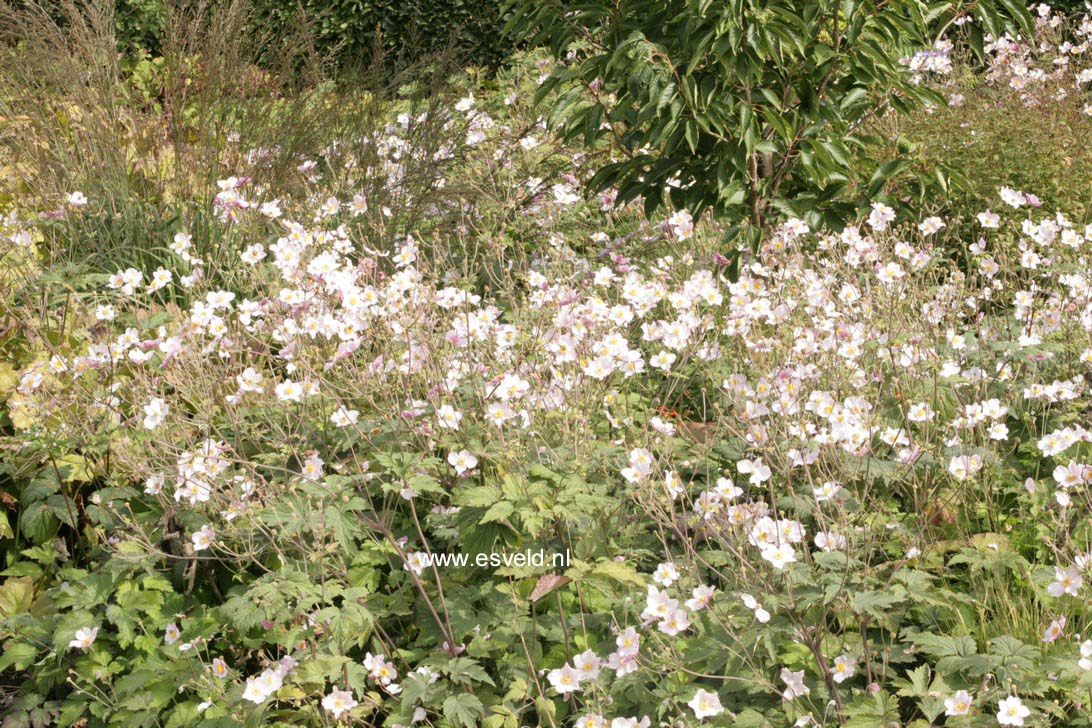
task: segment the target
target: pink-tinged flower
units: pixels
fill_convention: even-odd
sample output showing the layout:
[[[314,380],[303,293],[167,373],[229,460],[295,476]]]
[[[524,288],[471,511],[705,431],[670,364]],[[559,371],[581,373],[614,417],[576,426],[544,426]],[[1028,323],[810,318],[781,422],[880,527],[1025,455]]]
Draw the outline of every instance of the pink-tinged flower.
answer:
[[[217,657],[212,661],[211,668],[213,675],[219,679],[223,679],[227,677],[229,670],[227,663],[223,658]]]
[[[675,636],[688,629],[690,625],[687,612],[682,609],[677,609],[672,612],[659,623],[658,628],[661,632],[670,636]]]
[[[180,637],[180,631],[176,623],[172,622],[166,626],[164,640],[166,644],[170,645],[175,643]]]
[[[1089,470],[1089,466],[1072,460],[1066,465],[1059,465],[1053,470],[1052,475],[1059,487],[1066,488],[1077,486],[1088,482]]]
[[[1082,587],[1083,581],[1080,571],[1077,567],[1072,567],[1065,569],[1055,566],[1055,581],[1050,584],[1047,588],[1048,593],[1052,596],[1059,597],[1065,594],[1072,596],[1078,596],[1079,591]]]
[[[698,689],[693,697],[687,704],[693,711],[698,720],[719,715],[725,711],[719,699],[719,695],[714,692],[710,692],[703,689]]]
[[[704,608],[710,602],[715,591],[714,587],[706,585],[701,585],[693,589],[692,598],[687,600],[685,604],[687,608],[693,611],[698,611]]]
[[[923,235],[930,235],[935,233],[947,226],[941,218],[934,216],[924,219],[918,226]]]
[[[1063,634],[1066,623],[1066,618],[1064,615],[1052,621],[1044,631],[1042,642],[1049,643],[1055,641]]]

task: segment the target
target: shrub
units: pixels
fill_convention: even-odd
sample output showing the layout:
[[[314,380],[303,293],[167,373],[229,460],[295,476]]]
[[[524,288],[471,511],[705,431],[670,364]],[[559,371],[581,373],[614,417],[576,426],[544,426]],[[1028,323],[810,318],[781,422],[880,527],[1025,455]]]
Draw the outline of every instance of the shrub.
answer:
[[[616,158],[597,173],[593,188],[617,187],[622,201],[642,196],[648,211],[666,202],[699,214],[707,208],[732,220],[747,219],[752,242],[769,220],[786,215],[802,216],[813,224],[845,222],[882,190],[885,183],[908,165],[899,158],[880,165],[873,157],[878,138],[865,134],[867,120],[888,110],[906,111],[938,96],[917,82],[900,60],[922,48],[910,66],[930,69],[934,42],[964,13],[964,6],[941,3],[744,2],[715,4],[707,2],[587,2],[572,10],[553,3],[513,0],[509,31],[528,42],[548,46],[556,57],[575,59],[558,67],[543,91],[561,87],[567,91],[551,106],[550,121],[570,139],[582,138],[588,144],[611,137],[617,140]],[[1028,27],[1027,15],[1018,3],[969,3],[968,7],[996,36],[1006,15],[1020,27]]]
[[[310,23],[320,52],[331,52],[342,64],[357,65],[371,56],[378,36],[385,62],[399,69],[441,51],[455,50],[471,64],[491,68],[498,66],[512,49],[500,33],[502,24],[500,0],[471,3],[464,0],[381,0],[326,2],[311,0],[302,3],[286,0],[255,0],[259,27],[277,32],[301,22]]]

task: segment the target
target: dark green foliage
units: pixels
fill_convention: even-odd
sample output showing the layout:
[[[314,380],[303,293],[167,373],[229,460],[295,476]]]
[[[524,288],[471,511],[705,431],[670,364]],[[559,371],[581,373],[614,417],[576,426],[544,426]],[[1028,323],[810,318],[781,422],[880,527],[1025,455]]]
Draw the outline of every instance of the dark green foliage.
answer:
[[[475,64],[493,66],[500,62],[509,49],[500,39],[501,14],[499,0],[472,2],[468,0],[318,0],[256,0],[254,7],[262,25],[273,32],[301,23],[309,23],[320,51],[334,52],[340,61],[352,64],[371,53],[378,31],[381,46],[389,61],[400,66],[423,55],[453,47],[462,52]]]
[[[937,101],[935,93],[911,82],[901,58],[931,45],[955,17],[964,11],[976,14],[976,31],[999,32],[1007,18],[1027,28],[1027,10],[1012,0],[967,5],[919,0],[844,2],[832,0],[736,0],[719,4],[706,0],[641,0],[624,4],[595,0],[572,8],[536,0],[510,0],[509,33],[549,47],[558,59],[575,49],[576,63],[558,65],[542,96],[557,90],[549,120],[570,139],[581,138],[588,144],[617,133],[623,156],[597,173],[592,187],[617,187],[622,201],[643,197],[649,213],[666,200],[697,213],[707,209],[749,222],[754,235],[777,216],[791,214],[818,223],[837,224],[856,214],[858,204],[870,200],[909,165],[903,159],[878,162],[873,151],[884,140],[868,136],[866,120],[889,110],[905,111],[927,101]]]
[[[317,53],[342,65],[370,65],[377,46],[387,67],[402,68],[434,53],[454,50],[473,65],[495,68],[506,58],[513,46],[502,38],[501,0],[333,0],[253,0],[249,12],[253,17],[252,37],[273,38],[298,35],[301,30],[309,31]],[[114,25],[119,49],[127,53],[145,50],[152,56],[160,55],[164,47],[170,7],[189,15],[199,4],[182,0],[116,0],[113,4]],[[63,27],[67,17],[64,0],[42,0],[33,4],[41,8]],[[110,3],[76,2],[77,8],[109,7]],[[269,63],[277,65],[276,51],[270,51]]]
[[[466,0],[321,0],[254,0],[255,34],[273,37],[294,33],[304,27],[311,30],[318,53],[332,56],[341,64],[367,63],[376,45],[377,35],[386,63],[400,67],[431,53],[453,49],[463,54],[472,64],[493,67],[502,61],[511,47],[503,42],[499,31],[502,25],[499,0],[472,1]],[[164,0],[118,0],[115,11],[115,23],[119,46],[126,50],[146,49],[155,55],[161,50],[166,13]]]

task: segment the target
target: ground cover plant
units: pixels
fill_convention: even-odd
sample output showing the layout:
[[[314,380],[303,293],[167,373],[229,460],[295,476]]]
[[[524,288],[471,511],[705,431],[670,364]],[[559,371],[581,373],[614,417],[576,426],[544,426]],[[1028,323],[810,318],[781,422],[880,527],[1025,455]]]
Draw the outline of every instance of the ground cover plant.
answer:
[[[557,137],[533,95],[569,61],[528,50],[494,77],[442,66],[357,95],[321,75],[293,90],[274,74],[220,98],[221,76],[201,64],[217,45],[192,38],[177,55],[125,72],[108,53],[77,56],[94,65],[84,96],[49,96],[68,75],[7,75],[0,97],[7,155],[0,199],[1,546],[0,621],[3,726],[672,726],[1078,726],[1092,723],[1092,640],[1086,583],[1092,563],[1092,434],[1087,425],[1092,342],[1091,221],[1077,184],[1040,191],[968,166],[966,196],[922,203],[893,180],[842,227],[815,226],[796,216],[772,221],[754,245],[728,236],[732,222],[678,207],[647,218],[644,204],[591,181],[619,152],[608,138],[588,148]],[[1035,9],[1037,37],[990,38],[976,87],[955,41],[902,59],[906,76],[947,101],[974,87],[983,104],[1042,111],[1050,98],[1085,108],[1092,20]],[[114,46],[113,22],[88,23],[80,50]],[[43,36],[5,66],[24,69],[62,36]],[[210,39],[227,38],[244,14],[209,15]],[[77,164],[73,140],[104,142],[100,155]],[[119,157],[104,144],[118,129],[129,130]],[[35,113],[28,78],[37,79],[45,113]]]

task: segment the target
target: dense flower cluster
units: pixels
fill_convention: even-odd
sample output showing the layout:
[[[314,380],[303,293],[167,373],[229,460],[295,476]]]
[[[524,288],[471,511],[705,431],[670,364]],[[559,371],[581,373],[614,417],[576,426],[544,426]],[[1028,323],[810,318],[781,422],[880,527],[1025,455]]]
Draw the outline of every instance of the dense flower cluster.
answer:
[[[404,726],[431,723],[628,728],[704,720],[804,726],[975,716],[1007,725],[1080,717],[1092,672],[1092,642],[1083,603],[1091,560],[1092,433],[1083,425],[1092,355],[1091,227],[1044,207],[1034,194],[1002,186],[993,207],[962,221],[933,216],[907,221],[878,199],[856,225],[829,232],[790,218],[753,251],[722,251],[686,209],[653,224],[613,208],[614,193],[586,202],[582,167],[547,178],[519,173],[520,155],[548,153],[538,122],[520,130],[469,94],[442,121],[450,137],[506,172],[524,234],[540,243],[503,261],[466,230],[481,218],[429,233],[381,228],[395,212],[355,188],[329,190],[322,165],[378,178],[388,201],[407,201],[414,162],[429,161],[428,188],[447,190],[455,143],[426,152],[413,146],[407,130],[429,118],[406,114],[366,140],[380,164],[370,168],[336,146],[297,167],[312,187],[298,199],[263,187],[259,163],[223,177],[213,204],[221,226],[248,234],[222,272],[200,256],[190,229],[172,231],[170,266],[114,270],[72,305],[73,333],[22,368],[7,404],[12,426],[29,442],[110,440],[110,480],[72,473],[92,456],[60,462],[42,486],[59,510],[68,481],[79,477],[111,568],[140,574],[116,603],[79,604],[80,572],[58,589],[64,615],[51,639],[85,686],[107,680],[104,644],[155,653],[180,676],[165,701],[194,697],[195,711],[227,719],[291,710],[298,721]],[[479,552],[534,544],[577,554],[565,568],[508,567],[474,577],[436,565],[437,551]],[[998,80],[1040,76],[1014,70],[1025,57],[1017,42],[991,41]],[[147,576],[159,568],[209,601],[146,605],[173,587]],[[907,60],[915,73],[947,73],[949,43]],[[3,223],[12,250],[29,251],[39,230],[13,216]],[[120,605],[122,598],[162,619],[150,645]],[[91,214],[97,201],[73,192],[66,215]],[[957,249],[946,235],[969,224],[976,239]],[[441,235],[455,235],[468,251],[442,254]],[[1020,589],[1025,612],[1010,610],[1008,589]],[[470,242],[489,250],[484,259],[471,259]],[[725,263],[730,252],[741,256],[737,275]]]

